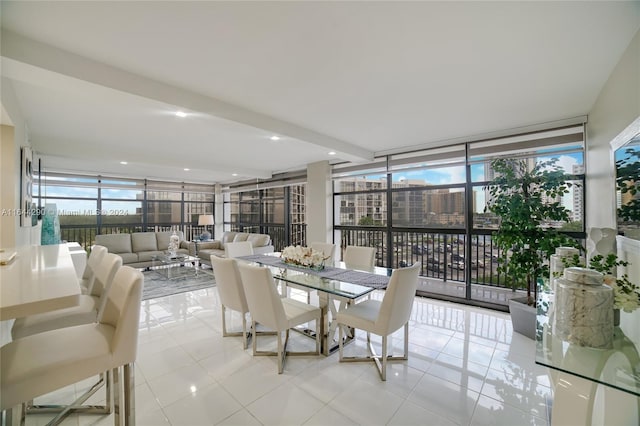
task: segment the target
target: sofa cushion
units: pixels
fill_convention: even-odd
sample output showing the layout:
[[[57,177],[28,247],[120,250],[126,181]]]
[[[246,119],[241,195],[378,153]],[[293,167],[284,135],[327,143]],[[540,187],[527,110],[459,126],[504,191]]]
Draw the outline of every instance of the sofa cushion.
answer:
[[[251,242],[253,247],[259,247],[266,246],[269,244],[270,240],[270,236],[265,234],[249,234],[247,238],[247,241]]]
[[[237,232],[229,231],[225,231],[227,232],[224,232],[222,237],[221,242],[223,246],[228,242],[233,242]]]
[[[222,249],[222,247],[221,242],[217,240],[212,240],[214,241],[201,242],[197,243],[198,249],[198,253],[200,250],[217,249]]]
[[[131,234],[132,246],[132,251],[137,253],[147,251],[158,251],[157,242],[155,232],[140,232]]]
[[[136,253],[117,253],[122,259],[123,265],[126,264],[138,263],[138,254]]]
[[[202,263],[210,264],[210,257],[212,254],[217,256],[220,257],[224,257],[226,252],[222,249],[205,249],[198,252],[198,256],[200,259]]]
[[[164,251],[168,250],[168,246],[170,241],[170,238],[174,231],[165,231],[161,232],[155,232],[157,243],[157,250]],[[182,231],[175,231],[179,238],[181,243],[184,239]]]
[[[110,253],[120,254],[125,253],[132,253],[131,234],[106,234],[104,235],[96,235],[95,243],[102,246],[106,247]]]
[[[234,238],[233,241],[234,242],[242,242],[247,241],[247,239],[249,235],[248,233],[237,233]]]

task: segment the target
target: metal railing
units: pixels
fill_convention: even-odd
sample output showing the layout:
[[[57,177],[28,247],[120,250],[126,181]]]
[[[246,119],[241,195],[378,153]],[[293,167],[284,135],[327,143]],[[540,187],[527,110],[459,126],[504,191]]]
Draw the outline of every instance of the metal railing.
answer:
[[[185,240],[189,241],[195,239],[204,232],[205,226],[187,225],[183,226],[176,224],[164,223],[166,224],[153,224],[145,226],[138,224],[127,224],[107,225],[103,224],[98,232],[96,225],[60,225],[61,237],[62,241],[69,241],[78,242],[86,251],[90,251],[90,247],[95,243],[95,237],[98,233],[103,234],[131,233],[148,231],[153,232],[170,231],[174,230],[183,232]]]
[[[472,235],[471,252],[467,254],[465,233],[454,232],[403,231],[397,230],[391,231],[391,259],[389,263],[387,236],[387,229],[359,229],[340,229],[341,237],[340,246],[343,251],[349,245],[354,245],[376,247],[376,262],[377,266],[396,268],[420,262],[421,266],[420,276],[449,281],[465,282],[466,269],[471,267],[471,283],[487,285],[498,287],[509,287],[506,282],[505,276],[497,271],[499,250],[494,246],[490,235]]]
[[[491,236],[486,234],[472,234],[470,245],[466,244],[466,234],[456,230],[423,231],[419,230],[404,230],[369,227],[339,227],[340,239],[339,244],[342,251],[349,245],[376,247],[376,265],[386,267],[396,268],[420,262],[420,276],[426,279],[432,278],[444,282],[466,283],[467,268],[470,268],[470,283],[499,288],[511,288],[510,284],[504,274],[499,273],[497,260],[500,255],[499,250],[494,246]],[[288,231],[284,225],[273,224],[263,225],[234,225],[229,226],[233,231],[263,233],[270,235],[275,250],[280,251],[288,245],[306,245],[306,224],[290,225]],[[161,231],[182,230],[187,241],[197,238],[204,230],[203,226],[163,223],[144,226],[137,224],[101,225],[100,234],[127,233],[147,231]],[[98,230],[95,225],[61,225],[61,239],[68,241],[76,241],[88,251],[93,244]],[[388,244],[388,232],[391,233],[391,245]]]

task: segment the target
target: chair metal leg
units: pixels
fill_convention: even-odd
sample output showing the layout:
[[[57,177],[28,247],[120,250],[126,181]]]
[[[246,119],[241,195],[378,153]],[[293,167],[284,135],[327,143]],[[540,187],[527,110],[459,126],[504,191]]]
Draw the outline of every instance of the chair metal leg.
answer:
[[[122,398],[120,374],[120,369],[115,367],[112,371],[113,386],[114,402],[114,426],[120,426],[121,422],[121,414]]]
[[[277,340],[277,348],[278,354],[277,352],[278,360],[278,374],[282,374],[284,366],[285,359],[283,358],[286,356],[286,352],[283,348],[282,336],[281,333],[278,333]],[[288,339],[288,332],[287,334],[287,341]]]
[[[388,347],[387,336],[382,336],[382,347],[381,364],[379,358],[374,358],[378,367],[382,381],[386,381],[387,354]]]
[[[108,372],[100,374],[100,380],[95,383],[92,387],[70,404],[65,406],[57,405],[33,405],[33,400],[23,404],[23,409],[24,415],[38,413],[38,414],[47,413],[58,413],[55,417],[46,424],[49,425],[55,425],[60,424],[70,413],[95,414],[110,414],[112,410],[111,395],[111,383]],[[106,383],[106,403],[104,406],[94,405],[81,405],[88,399],[98,391]],[[24,420],[21,420],[21,424],[24,424]]]
[[[285,338],[283,343],[282,336],[282,332],[265,332],[255,333],[255,337],[253,340],[253,356],[278,356],[278,373],[282,375],[287,356],[299,356],[320,355],[321,339],[320,333],[316,333],[316,350],[314,351],[293,352],[287,350],[288,342],[291,329],[285,330]],[[257,350],[257,335],[277,335],[277,351],[261,351]],[[256,328],[256,323],[252,321],[252,327]],[[315,322],[319,324],[319,318]]]
[[[135,386],[134,363],[124,364],[123,370],[124,376],[123,380],[124,394],[124,423],[128,426],[135,426]]]
[[[97,382],[82,395],[69,405],[41,404],[34,404],[33,400],[26,402],[26,410],[27,414],[35,414],[58,413],[71,411],[75,413],[90,414],[109,414],[112,412],[111,395],[111,383],[107,373],[101,373]],[[106,385],[106,401],[105,405],[80,405],[99,390],[104,385]]]
[[[320,355],[321,347],[321,331],[320,333],[321,327],[321,316],[320,316],[318,317],[317,317],[315,322],[316,324],[316,352],[319,356]]]
[[[365,362],[374,361],[378,370],[381,380],[386,381],[386,366],[388,361],[393,361],[408,360],[408,321],[404,326],[404,353],[402,356],[394,355],[388,355],[388,336],[382,336],[382,355],[377,355],[371,341],[371,333],[367,331],[367,344],[370,355],[365,357],[345,357],[343,354],[343,328],[346,325],[338,324],[339,332],[339,362]]]
[[[242,314],[242,332],[231,332],[227,331],[226,324],[226,313],[227,309],[223,304],[221,309],[222,313],[222,333],[223,337],[238,336],[243,336],[243,349],[247,349],[249,340],[252,338],[252,332],[247,332],[247,323],[245,314]]]
[[[248,339],[250,338],[252,330],[250,332],[248,336],[247,331],[247,326],[246,315],[242,313],[242,325],[243,349],[247,350],[248,343]]]
[[[24,403],[13,407],[9,408],[0,413],[0,423],[5,426],[12,426],[16,425],[23,426],[25,425],[26,417],[26,403]],[[18,407],[20,408],[18,410],[14,409]]]

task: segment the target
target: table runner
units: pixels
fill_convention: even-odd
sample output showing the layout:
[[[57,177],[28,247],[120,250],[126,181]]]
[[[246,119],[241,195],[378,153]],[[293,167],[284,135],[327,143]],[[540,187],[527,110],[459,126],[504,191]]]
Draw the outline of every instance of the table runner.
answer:
[[[366,286],[378,289],[382,289],[386,288],[390,277],[384,275],[380,275],[363,271],[345,269],[328,266],[321,270],[315,270],[301,267],[297,267],[283,262],[281,258],[274,256],[256,254],[258,255],[252,255],[239,257],[239,259],[256,262],[272,266],[286,268],[300,271],[325,278]]]

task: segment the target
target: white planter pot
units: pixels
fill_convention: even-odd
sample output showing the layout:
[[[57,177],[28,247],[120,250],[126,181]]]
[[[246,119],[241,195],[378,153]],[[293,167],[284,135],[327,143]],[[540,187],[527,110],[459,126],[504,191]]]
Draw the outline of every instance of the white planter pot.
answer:
[[[527,296],[523,297],[509,299],[509,309],[514,331],[532,339],[535,339],[536,333],[536,315],[537,311],[535,305],[531,306],[527,305]]]

